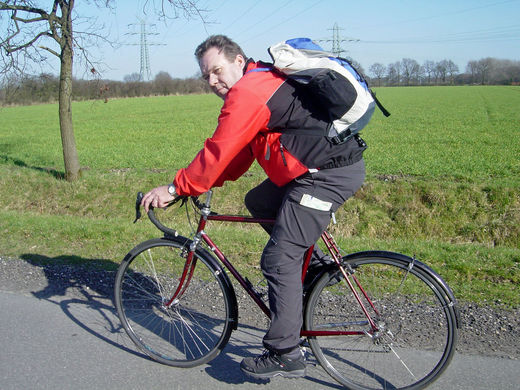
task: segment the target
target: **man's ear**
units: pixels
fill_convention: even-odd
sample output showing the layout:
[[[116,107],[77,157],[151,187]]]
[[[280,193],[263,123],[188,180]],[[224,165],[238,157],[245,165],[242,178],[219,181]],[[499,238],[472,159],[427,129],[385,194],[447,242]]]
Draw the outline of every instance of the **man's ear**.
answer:
[[[242,55],[238,54],[237,55],[235,58],[235,62],[238,65],[243,69],[245,65],[246,61],[244,57]]]

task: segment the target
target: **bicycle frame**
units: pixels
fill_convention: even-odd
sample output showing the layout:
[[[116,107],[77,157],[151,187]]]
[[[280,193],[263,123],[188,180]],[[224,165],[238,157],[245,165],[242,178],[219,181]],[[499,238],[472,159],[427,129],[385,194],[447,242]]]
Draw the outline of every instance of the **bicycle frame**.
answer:
[[[181,297],[189,284],[196,265],[195,251],[201,240],[205,242],[220,261],[229,271],[263,312],[270,318],[270,311],[260,296],[254,289],[250,281],[241,275],[216,244],[204,230],[208,221],[216,221],[238,223],[275,224],[275,219],[263,219],[246,216],[210,214],[210,206],[212,191],[209,191],[200,216],[197,229],[188,253],[184,269],[177,289],[170,300],[164,305],[168,307]],[[324,243],[342,274],[344,279],[357,300],[371,327],[371,332],[377,332],[377,327],[361,297],[354,287],[354,283],[374,312],[377,316],[379,313],[349,266],[345,267],[341,262],[340,251],[333,237],[328,231],[324,231],[321,236]],[[302,329],[300,335],[303,337],[349,335],[366,335],[366,332],[356,331],[330,331],[324,330],[314,331]],[[301,278],[303,283],[310,261],[314,247],[314,244],[305,252]]]

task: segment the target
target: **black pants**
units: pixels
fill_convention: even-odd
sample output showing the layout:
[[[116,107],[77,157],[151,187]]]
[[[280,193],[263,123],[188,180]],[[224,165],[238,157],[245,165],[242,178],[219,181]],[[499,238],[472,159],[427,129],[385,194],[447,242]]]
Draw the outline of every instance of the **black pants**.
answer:
[[[299,335],[303,320],[302,311],[302,289],[301,274],[304,252],[317,241],[330,222],[332,212],[334,212],[361,187],[365,177],[365,168],[363,160],[352,165],[310,173],[296,179],[282,187],[277,187],[268,179],[247,193],[245,200],[246,207],[255,218],[276,218],[276,223],[271,226],[263,226],[270,235],[270,239],[264,249],[261,260],[261,268],[268,283],[269,304],[271,315],[271,323],[268,331],[263,340],[265,347],[278,353],[286,353],[298,346],[300,339]]]

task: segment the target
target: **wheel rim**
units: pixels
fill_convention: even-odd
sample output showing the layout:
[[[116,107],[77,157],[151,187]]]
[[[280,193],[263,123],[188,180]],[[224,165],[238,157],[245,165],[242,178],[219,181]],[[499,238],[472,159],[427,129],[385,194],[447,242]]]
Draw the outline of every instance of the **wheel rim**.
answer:
[[[447,365],[453,353],[456,334],[453,313],[441,289],[437,289],[434,280],[418,269],[408,269],[408,264],[394,260],[376,258],[357,261],[352,264],[357,277],[379,311],[379,315],[374,314],[378,331],[374,333],[344,280],[339,284],[328,286],[328,278],[324,277],[317,285],[316,291],[311,294],[306,315],[306,328],[313,329],[347,330],[365,332],[361,335],[333,337],[329,336],[311,338],[309,342],[317,358],[330,375],[344,385],[359,389],[420,388],[434,380]]]
[[[188,288],[174,300],[171,300],[177,290],[184,266],[185,251],[177,245],[167,245],[161,244],[146,249],[136,254],[126,268],[121,277],[119,301],[119,309],[121,319],[126,331],[139,348],[154,359],[166,364],[178,366],[194,366],[210,360],[215,357],[226,342],[231,331],[229,324],[229,305],[223,293],[222,281],[202,257],[196,257],[197,264]]]

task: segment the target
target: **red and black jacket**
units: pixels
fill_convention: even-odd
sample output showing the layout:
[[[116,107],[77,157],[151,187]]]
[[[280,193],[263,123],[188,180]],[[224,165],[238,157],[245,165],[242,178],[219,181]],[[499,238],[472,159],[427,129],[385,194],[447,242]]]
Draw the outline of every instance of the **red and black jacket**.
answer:
[[[235,180],[248,170],[255,158],[274,184],[282,186],[312,169],[324,169],[349,165],[361,160],[365,145],[353,139],[338,145],[333,144],[326,136],[329,123],[325,115],[318,110],[310,97],[282,75],[269,69],[269,64],[249,61],[247,65],[243,77],[228,91],[218,121],[218,125],[213,135],[205,141],[203,148],[186,168],[179,170],[173,181],[179,195],[199,195],[229,180]]]

